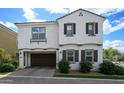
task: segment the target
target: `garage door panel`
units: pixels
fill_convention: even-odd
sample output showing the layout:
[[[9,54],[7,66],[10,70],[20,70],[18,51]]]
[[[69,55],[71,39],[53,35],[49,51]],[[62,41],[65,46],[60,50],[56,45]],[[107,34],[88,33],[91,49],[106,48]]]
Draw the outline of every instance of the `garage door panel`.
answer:
[[[56,55],[54,54],[31,54],[31,66],[44,66],[42,67],[47,66],[52,66],[53,67],[54,66],[55,68],[56,64]]]

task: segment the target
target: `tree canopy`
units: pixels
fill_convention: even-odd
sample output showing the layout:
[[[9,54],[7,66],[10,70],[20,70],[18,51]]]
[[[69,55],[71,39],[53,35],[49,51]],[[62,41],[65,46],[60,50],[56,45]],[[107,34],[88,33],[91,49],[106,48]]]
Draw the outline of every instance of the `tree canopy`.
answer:
[[[117,49],[109,48],[108,49],[104,49],[103,56],[104,54],[104,59],[109,59],[113,61],[114,60],[115,61],[119,61],[119,58],[121,60],[124,58],[124,54],[120,53]]]

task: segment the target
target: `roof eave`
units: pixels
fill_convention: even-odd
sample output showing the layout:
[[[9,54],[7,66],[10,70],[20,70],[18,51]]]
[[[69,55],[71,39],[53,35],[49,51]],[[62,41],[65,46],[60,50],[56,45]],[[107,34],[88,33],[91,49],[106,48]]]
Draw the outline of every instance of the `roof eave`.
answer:
[[[39,24],[52,23],[56,23],[56,21],[47,21],[45,22],[28,22],[16,23],[13,24],[17,25],[22,25],[35,24]]]
[[[1,29],[12,32],[13,33],[17,34],[18,33],[14,31],[2,24],[0,24]]]

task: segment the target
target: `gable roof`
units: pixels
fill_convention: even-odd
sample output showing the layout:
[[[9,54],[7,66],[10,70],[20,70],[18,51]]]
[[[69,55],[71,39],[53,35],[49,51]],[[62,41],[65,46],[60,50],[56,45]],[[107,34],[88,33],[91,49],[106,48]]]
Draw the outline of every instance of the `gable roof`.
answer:
[[[4,25],[0,23],[0,31],[1,29],[7,31],[9,33],[16,35],[17,33]]]
[[[81,10],[92,14],[100,17],[106,19],[105,17],[92,12],[85,10],[81,8],[79,9],[74,11],[63,16],[58,18],[57,20],[61,19],[65,17],[74,13]]]

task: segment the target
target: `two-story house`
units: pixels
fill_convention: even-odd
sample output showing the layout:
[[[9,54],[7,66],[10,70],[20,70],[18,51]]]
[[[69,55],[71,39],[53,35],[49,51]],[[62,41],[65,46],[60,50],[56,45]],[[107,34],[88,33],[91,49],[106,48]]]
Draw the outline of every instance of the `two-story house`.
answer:
[[[54,67],[58,68],[57,67],[58,62],[63,58],[67,58],[66,59],[70,64],[71,69],[74,70],[78,70],[79,68],[79,63],[82,61],[92,61],[94,68],[92,69],[96,69],[100,66],[98,65],[103,62],[103,23],[105,19],[105,17],[98,15],[88,11],[81,9],[79,9],[59,18],[55,21],[39,22],[31,22],[19,23],[15,23],[18,28],[19,28],[18,37],[18,43],[20,68],[23,68],[33,66],[39,66],[43,67],[47,66]]]

